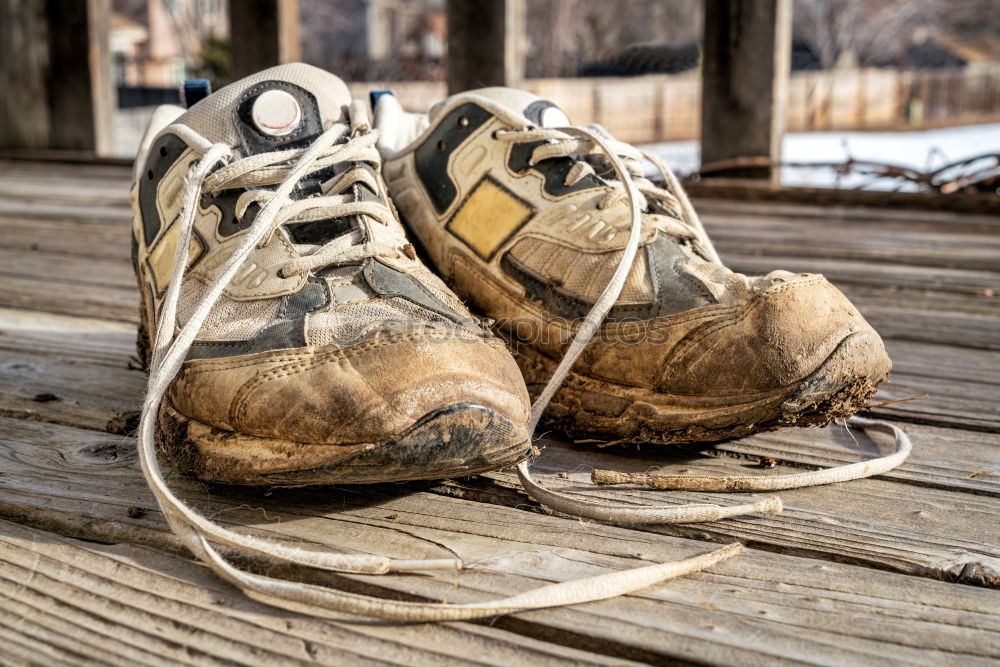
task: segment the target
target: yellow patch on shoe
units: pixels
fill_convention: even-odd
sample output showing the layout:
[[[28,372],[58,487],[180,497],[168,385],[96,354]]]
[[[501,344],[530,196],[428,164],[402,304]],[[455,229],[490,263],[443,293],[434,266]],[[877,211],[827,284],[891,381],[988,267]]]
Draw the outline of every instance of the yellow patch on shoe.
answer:
[[[148,264],[154,280],[154,293],[158,295],[162,294],[166,288],[173,271],[173,265],[179,233],[178,224],[173,224],[161,236],[148,255]],[[205,246],[195,233],[192,238],[188,251],[188,269],[200,258]]]
[[[484,177],[473,189],[446,227],[454,235],[462,241],[484,260],[489,261],[500,247],[517,231],[529,221],[535,212],[526,202],[490,177]]]

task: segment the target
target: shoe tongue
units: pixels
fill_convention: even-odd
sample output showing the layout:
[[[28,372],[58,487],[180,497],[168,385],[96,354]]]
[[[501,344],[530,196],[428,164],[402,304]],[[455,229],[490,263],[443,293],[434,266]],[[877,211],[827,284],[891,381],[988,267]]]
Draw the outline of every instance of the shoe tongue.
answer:
[[[190,127],[212,143],[223,143],[238,148],[246,155],[305,146],[335,122],[347,122],[347,108],[351,102],[350,91],[341,79],[321,69],[301,63],[292,63],[267,69],[226,86],[196,104],[176,121]]]
[[[455,97],[473,96],[487,99],[526,119],[526,123],[538,127],[561,127],[570,125],[570,121],[563,111],[550,101],[541,98],[527,91],[503,87],[491,87],[468,91]],[[443,109],[444,104],[440,104],[429,112],[432,122],[436,119],[437,114]]]
[[[212,143],[224,143],[237,149],[238,157],[307,146],[335,123],[349,123],[350,90],[341,79],[321,69],[300,62],[267,69],[226,86],[194,105],[176,121],[185,124]],[[284,225],[294,248],[304,255],[335,239],[345,247],[364,242],[364,237],[352,223],[342,224],[329,220]],[[319,191],[321,181],[324,177],[302,179],[292,194],[293,199],[308,196]]]

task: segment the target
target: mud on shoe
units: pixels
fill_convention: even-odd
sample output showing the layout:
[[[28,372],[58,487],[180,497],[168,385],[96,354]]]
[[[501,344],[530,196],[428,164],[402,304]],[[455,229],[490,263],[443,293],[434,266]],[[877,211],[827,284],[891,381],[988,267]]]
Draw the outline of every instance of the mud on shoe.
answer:
[[[759,278],[729,271],[722,263],[676,178],[662,161],[614,139],[599,127],[575,128],[557,107],[522,90],[490,88],[456,95],[433,107],[428,115],[404,113],[394,97],[383,94],[373,102],[387,184],[402,219],[421,244],[438,274],[490,319],[509,341],[533,396],[541,390],[622,263],[630,235],[638,228],[638,248],[614,304],[547,407],[546,421],[573,435],[662,443],[717,440],[790,425],[822,425],[863,408],[891,367],[881,340],[845,296],[821,276],[777,271]],[[642,229],[632,223],[638,205]],[[647,162],[656,169],[652,179],[646,174]]]
[[[274,67],[221,89],[188,109],[164,106],[157,111],[139,149],[132,192],[134,265],[142,298],[140,353],[152,367],[153,380],[166,382],[155,435],[159,450],[179,472],[218,482],[269,485],[379,482],[465,475],[517,463],[532,453],[526,429],[528,398],[521,375],[508,351],[417,258],[387,198],[366,106],[353,101],[339,78],[304,64]],[[243,249],[251,233],[260,241]]]

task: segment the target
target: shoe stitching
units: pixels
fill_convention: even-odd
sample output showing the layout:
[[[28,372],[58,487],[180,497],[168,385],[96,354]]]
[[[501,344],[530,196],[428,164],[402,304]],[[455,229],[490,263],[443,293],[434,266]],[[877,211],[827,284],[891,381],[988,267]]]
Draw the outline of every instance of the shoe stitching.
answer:
[[[290,363],[266,369],[261,369],[245,382],[236,393],[231,401],[229,413],[231,423],[238,429],[245,416],[247,403],[254,390],[271,381],[309,371],[315,368],[324,366],[335,360],[346,361],[354,368],[351,360],[378,346],[374,345],[361,350],[345,352],[341,350],[335,350],[303,357]],[[470,345],[479,341],[474,337],[460,341]],[[363,373],[355,373],[370,388],[368,382]],[[421,336],[406,337],[415,340]],[[428,336],[425,338],[433,338],[436,336]]]
[[[384,334],[359,344],[347,348],[324,346],[304,349],[310,350],[268,357],[269,352],[261,352],[234,358],[188,361],[185,365],[185,374],[196,375],[209,372],[230,370],[264,363],[279,364],[308,358],[318,353],[332,356],[338,353],[350,355],[360,354],[380,346],[424,338],[452,338],[467,342],[473,342],[499,345],[493,341],[486,341],[471,334],[456,330],[455,333],[434,331]]]

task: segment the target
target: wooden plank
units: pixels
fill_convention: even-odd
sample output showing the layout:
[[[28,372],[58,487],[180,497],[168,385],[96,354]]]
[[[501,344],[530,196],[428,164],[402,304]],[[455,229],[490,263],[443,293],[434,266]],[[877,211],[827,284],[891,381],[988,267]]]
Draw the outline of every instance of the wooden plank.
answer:
[[[913,440],[915,451],[904,463],[878,478],[924,487],[944,489],[1000,497],[1000,440],[997,435],[966,430],[897,423]],[[786,429],[721,443],[700,453],[710,455],[721,452],[742,457],[753,464],[763,455],[798,466],[830,467],[853,462],[864,456],[876,456],[879,450],[874,442],[862,431],[855,429],[847,430],[839,424],[820,429]]]
[[[752,549],[742,556],[695,575],[625,597],[563,609],[534,611],[496,620],[492,627],[613,657],[660,663],[675,659],[717,663],[863,662],[867,664],[955,662],[985,664],[1000,652],[1000,593],[831,562],[819,565],[813,560]],[[318,544],[332,550],[426,557],[454,554],[480,566],[464,572],[392,577],[312,575],[314,580],[374,594],[463,602],[523,590],[545,581],[562,580],[704,550],[704,543],[609,526],[588,525],[584,531],[577,521],[402,489],[398,485],[272,490],[216,488],[210,496],[200,484],[172,477],[171,482],[190,503],[217,520],[273,537]],[[133,447],[127,440],[66,427],[13,420],[18,431],[5,437],[0,453],[0,514],[60,534],[101,542],[127,542],[175,552],[179,547],[156,510],[137,469]],[[129,506],[150,509],[142,517],[127,516]]]
[[[16,631],[0,625],[0,656],[16,665],[51,665],[57,667],[72,667],[82,664],[83,656],[62,646],[52,646],[48,637],[40,637],[34,633],[29,639],[21,626]],[[57,640],[58,645],[67,643]]]
[[[15,249],[0,247],[0,275],[15,277],[25,276],[60,282],[67,286],[90,286],[114,288],[137,289],[131,267],[128,262],[99,262],[90,257],[77,257],[54,254],[40,249],[26,253]],[[123,230],[123,236],[128,240],[127,231]]]
[[[362,618],[342,615],[340,620],[326,621],[290,612],[275,613],[274,609],[246,598],[186,558],[153,549],[124,544],[110,547],[82,542],[0,520],[0,559],[5,564],[0,577],[0,598],[4,599],[0,627],[18,631],[24,637],[51,643],[75,652],[77,660],[132,664],[229,664],[233,661],[245,664],[429,664],[455,665],[478,664],[484,654],[494,663],[541,665],[574,664],[624,664],[616,660],[476,624],[371,625]]]
[[[958,345],[989,350],[1000,350],[1000,330],[992,307],[980,297],[953,293],[948,294],[923,290],[899,290],[891,288],[841,284],[839,287],[883,338],[951,345]]]
[[[689,194],[698,198],[736,200],[740,202],[764,202],[768,205],[784,203],[814,205],[826,205],[832,207],[863,207],[892,209],[925,210],[969,214],[995,215],[1000,214],[1000,199],[993,195],[977,195],[967,194],[943,196],[936,193],[868,191],[778,185],[771,182],[744,178],[718,178],[712,177],[689,182],[685,186]]]
[[[0,202],[0,216],[23,218],[42,217],[52,219],[63,219],[80,221],[82,223],[89,221],[105,222],[110,221],[122,221],[126,223],[132,220],[132,214],[130,210],[117,204],[109,205],[94,205],[83,208],[71,201],[28,200],[24,199],[2,198]]]
[[[960,237],[968,235],[985,236],[996,230],[1000,224],[1000,216],[993,214],[956,213],[944,211],[899,209],[891,207],[827,206],[780,202],[770,202],[706,199],[694,199],[694,205],[710,224],[719,224],[739,222],[750,225],[762,225],[794,223],[813,229],[818,233],[840,229],[856,231],[889,231],[923,233],[934,233],[946,230]]]
[[[885,344],[894,364],[893,371],[901,374],[933,377],[953,380],[1000,385],[1000,356],[992,352],[972,349],[965,347],[919,343],[911,341],[890,340]]]
[[[761,257],[744,254],[735,255],[729,253],[723,256],[724,263],[735,271],[752,275],[763,275],[777,268],[799,273],[821,273],[836,285],[857,284],[871,286],[892,286],[900,289],[929,290],[978,296],[988,294],[1000,295],[1000,274],[994,271],[954,269],[896,264],[889,265],[864,261],[810,257]],[[991,311],[1000,314],[1000,298],[983,299],[984,305],[991,306]]]
[[[111,420],[139,409],[145,386],[145,375],[138,370],[130,370],[130,356],[134,355],[135,326],[123,323],[103,320],[69,317],[3,309],[0,322],[0,415],[65,423],[103,430]]]
[[[108,158],[99,160],[92,157],[92,161],[87,163],[75,163],[71,161],[10,159],[0,157],[0,175],[7,176],[18,174],[25,176],[36,176],[40,182],[58,182],[64,179],[89,182],[102,181],[107,185],[116,185],[127,189],[131,179],[132,170],[130,166],[121,164],[117,160]]]
[[[701,158],[703,164],[739,157],[762,157],[770,161],[779,161],[786,114],[791,38],[791,0],[706,0],[702,49]],[[777,178],[770,167],[743,174],[756,178]]]
[[[3,174],[0,183],[0,199],[28,199],[48,201],[53,200],[70,200],[82,206],[97,204],[129,206],[129,189],[121,187],[121,183],[107,183],[102,179],[84,180],[54,179],[50,177],[44,180],[39,179],[33,175],[26,177],[21,174]]]
[[[889,418],[930,424],[947,425],[993,433],[1000,433],[1000,414],[997,410],[1000,386],[993,383],[948,380],[926,375],[912,375],[901,373],[892,373],[888,381],[880,387],[873,401],[878,402],[921,397],[928,397],[876,408],[875,414]]]
[[[997,234],[955,234],[943,225],[936,231],[885,229],[877,226],[840,224],[834,225],[810,225],[798,219],[780,218],[725,218],[702,216],[715,246],[722,254],[856,260],[882,263],[993,271],[997,270],[1000,240]]]
[[[129,226],[122,222],[106,224],[82,224],[78,221],[12,218],[0,217],[0,233],[3,239],[2,248],[19,252],[31,252],[40,251],[50,256],[56,254],[90,258],[99,262],[112,261],[118,266],[130,264]]]
[[[0,307],[19,308],[72,315],[88,316],[99,315],[113,321],[138,323],[139,301],[137,288],[131,287],[99,285],[74,285],[61,280],[47,280],[31,277],[26,278],[0,275]]]
[[[993,213],[963,212],[960,216],[951,211],[934,209],[933,207],[903,208],[889,205],[871,206],[820,203],[806,198],[797,202],[724,199],[703,196],[694,198],[694,203],[700,214],[710,217],[717,216],[741,219],[789,219],[818,226],[880,228],[904,231],[938,231],[945,229],[954,234],[988,234],[1000,227],[1000,210]],[[920,200],[927,198],[905,193],[898,194]],[[876,196],[891,194],[879,192],[860,193]],[[940,200],[948,198],[937,196],[932,199]],[[769,187],[758,183],[758,187]]]
[[[0,90],[6,91],[0,98],[0,147],[44,148],[49,140],[49,116],[46,74],[48,63],[48,47],[45,35],[45,4],[34,0],[4,0],[0,5]],[[18,90],[18,95],[9,93]]]
[[[873,399],[873,403],[925,396],[917,400],[877,407],[872,410],[879,417],[932,424],[951,425],[961,428],[1000,433],[1000,414],[995,407],[1000,401],[1000,356],[996,352],[946,345],[937,345],[907,341],[887,340],[886,346],[893,363],[893,370],[888,380]],[[994,328],[1000,324],[1000,317],[992,320]]]

